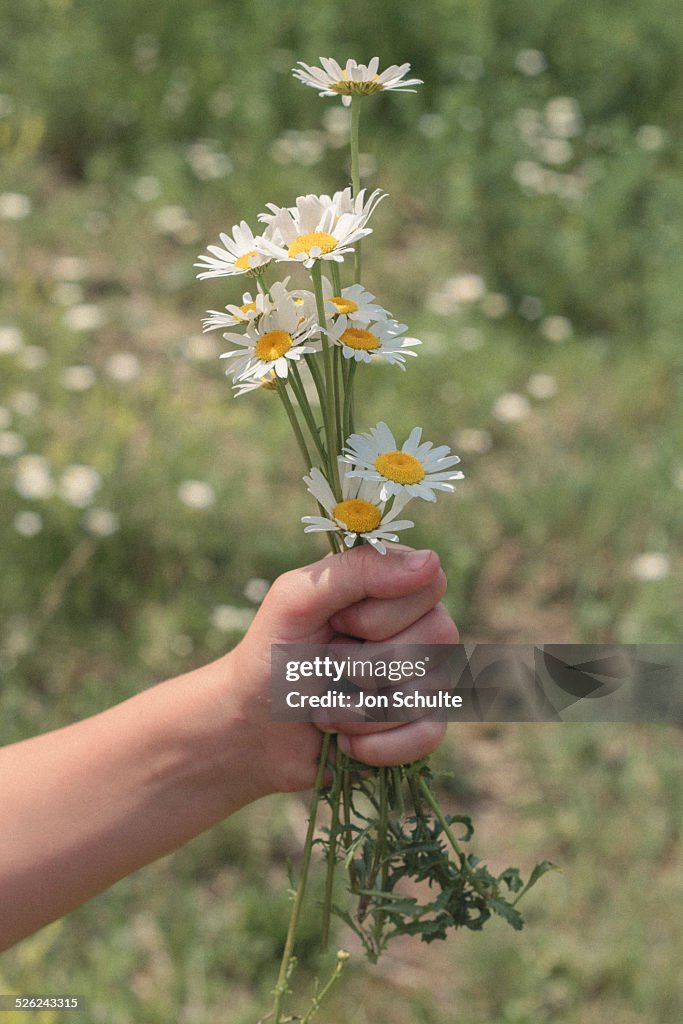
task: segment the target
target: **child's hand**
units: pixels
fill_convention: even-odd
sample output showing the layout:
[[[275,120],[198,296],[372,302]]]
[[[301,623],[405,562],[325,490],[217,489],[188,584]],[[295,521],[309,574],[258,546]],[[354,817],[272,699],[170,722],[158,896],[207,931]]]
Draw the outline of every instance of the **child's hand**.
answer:
[[[327,644],[341,636],[379,642],[449,644],[458,643],[457,628],[440,602],[447,585],[436,553],[397,548],[382,557],[368,545],[325,558],[309,566],[286,573],[275,581],[242,643],[228,656],[234,669],[234,686],[239,687],[246,725],[257,726],[261,739],[255,772],[261,775],[267,792],[309,788],[313,784],[321,741],[320,730],[312,723],[288,724],[271,721],[269,699],[271,645],[291,643]],[[422,719],[407,723],[378,723],[375,731],[368,732],[368,726],[344,725],[338,743],[351,756],[373,765],[405,763],[429,755],[442,740],[445,724]]]

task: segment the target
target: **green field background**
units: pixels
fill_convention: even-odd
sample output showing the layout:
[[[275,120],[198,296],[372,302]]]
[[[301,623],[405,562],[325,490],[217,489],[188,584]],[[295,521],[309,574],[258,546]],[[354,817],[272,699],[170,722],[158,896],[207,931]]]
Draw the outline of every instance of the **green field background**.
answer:
[[[299,517],[310,512],[296,451],[272,394],[234,398],[220,362],[221,337],[200,333],[203,314],[241,299],[245,279],[196,282],[196,256],[242,218],[252,225],[267,202],[290,205],[297,195],[343,189],[349,179],[344,108],[292,79],[295,61],[380,57],[382,66],[407,61],[424,84],[415,94],[384,94],[363,104],[362,183],[388,191],[364,248],[364,282],[424,344],[405,372],[375,365],[359,376],[358,427],[386,419],[401,439],[419,422],[428,439],[454,447],[466,476],[455,494],[421,510],[410,543],[437,549],[449,576],[448,606],[467,641],[676,643],[682,639],[683,99],[683,22],[674,0],[545,0],[437,0],[335,4],[305,0],[118,0],[0,0],[0,737],[5,743],[84,716],[222,653],[242,636],[270,580],[324,553],[324,544],[303,535]],[[437,759],[445,805],[475,818],[474,851],[498,868],[549,857],[564,869],[543,879],[527,900],[527,929],[518,935],[497,919],[480,935],[459,934],[442,944],[401,943],[373,968],[340,927],[335,941],[353,952],[347,975],[318,1020],[383,1024],[681,1024],[681,731],[671,726],[453,726]],[[288,863],[297,864],[306,815],[305,799],[272,797],[254,806],[18,946],[0,960],[0,991],[82,993],[93,1024],[248,1024],[266,1010],[286,929]],[[318,971],[316,893],[305,914],[298,979],[303,991]]]

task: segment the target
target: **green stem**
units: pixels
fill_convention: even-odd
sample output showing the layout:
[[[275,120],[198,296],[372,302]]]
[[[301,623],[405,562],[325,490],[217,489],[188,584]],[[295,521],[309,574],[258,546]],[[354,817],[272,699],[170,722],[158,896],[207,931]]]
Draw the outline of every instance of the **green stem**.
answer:
[[[320,437],[320,431],[317,424],[305,391],[305,387],[301,378],[297,365],[292,361],[290,364],[290,368],[292,388],[309,430],[309,432],[321,458],[322,466],[326,465],[326,452]]]
[[[307,831],[305,840],[301,872],[293,904],[278,977],[274,992],[274,999],[272,1015],[274,1024],[282,1024],[283,1000],[287,990],[287,981],[292,958],[297,927],[305,891],[312,850],[318,806],[326,768],[331,734],[326,733],[323,737],[314,789],[311,804]]]
[[[310,471],[313,465],[306,441],[297,418],[296,413],[286,389],[287,388],[286,381],[279,379],[277,381],[277,391],[282,401],[294,433],[306,466],[306,472]]]
[[[354,197],[358,196],[360,189],[360,159],[359,130],[362,95],[354,94],[351,99],[351,129],[350,136],[352,189]],[[359,240],[355,245],[354,261],[355,267],[355,282],[359,283],[361,279],[361,244]]]
[[[301,1024],[309,1024],[315,1014],[318,1010],[327,995],[340,976],[345,964],[349,957],[347,953],[340,951],[337,955],[337,961],[333,972],[329,979],[320,992],[314,995],[312,1001],[311,1006],[304,1017],[301,1020]]]
[[[341,279],[339,265],[336,261],[330,261],[332,282],[334,293],[336,297],[341,297],[342,292]]]
[[[461,846],[457,840],[425,778],[419,773],[417,777],[420,791],[439,822],[453,849],[460,859],[461,870],[467,876],[470,883],[477,892],[486,897],[490,895],[476,877],[470,866],[466,856]]]
[[[323,355],[324,374],[325,378],[323,413],[326,437],[326,445],[328,457],[328,477],[331,487],[339,501],[342,497],[337,457],[340,447],[339,439],[336,430],[337,416],[335,402],[334,373],[329,340],[326,333],[326,322],[322,281],[322,273],[320,261],[316,260],[311,270],[321,331],[320,337]]]
[[[301,427],[297,419],[295,410],[289,397],[286,390],[286,382],[278,378],[277,385],[277,391],[281,398],[304,460],[307,473],[312,468],[313,464]],[[326,532],[327,539],[333,554],[338,553],[340,549],[339,543],[336,536],[330,532]],[[319,505],[318,506],[321,515],[327,515],[326,510]]]
[[[335,774],[333,787],[329,797],[329,801],[331,808],[331,816],[327,857],[326,879],[323,906],[323,916],[321,926],[321,947],[324,952],[328,945],[333,893],[334,874],[336,865],[337,837],[344,770],[344,766],[338,754],[335,766]]]
[[[343,420],[343,436],[345,442],[350,436],[354,432],[353,415],[353,390],[354,378],[357,364],[355,359],[345,361],[349,363],[345,388]]]

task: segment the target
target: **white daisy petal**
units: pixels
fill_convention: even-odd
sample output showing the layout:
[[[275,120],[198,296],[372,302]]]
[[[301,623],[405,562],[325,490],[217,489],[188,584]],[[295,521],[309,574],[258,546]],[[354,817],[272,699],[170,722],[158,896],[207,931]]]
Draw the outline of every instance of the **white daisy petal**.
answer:
[[[331,197],[311,195],[298,197],[295,206],[290,208],[266,204],[269,212],[260,214],[259,220],[269,225],[269,229],[258,241],[258,250],[262,257],[279,261],[295,261],[310,269],[317,260],[343,262],[344,256],[353,250],[354,244],[372,232],[367,223],[372,213],[385,194],[376,189],[367,199],[363,189],[354,200],[348,188]]]
[[[451,468],[460,461],[447,446],[434,447],[430,442],[420,443],[421,428],[414,428],[400,450],[392,433],[384,422],[380,422],[366,434],[354,434],[347,440],[342,458],[347,465],[347,475],[368,482],[376,482],[380,488],[380,499],[384,501],[395,495],[394,507],[402,495],[421,499],[432,502],[436,500],[436,492],[451,492],[456,489],[452,481],[464,478],[462,472]]]
[[[331,97],[340,96],[344,105],[349,105],[353,95],[370,95],[386,91],[415,91],[411,86],[422,84],[420,79],[404,79],[404,75],[410,70],[410,64],[392,65],[379,74],[379,59],[376,55],[370,61],[368,65],[360,64],[350,57],[343,68],[332,58],[319,57],[322,67],[315,67],[299,61],[299,67],[293,69],[293,76],[304,84],[316,89],[320,96]]]
[[[224,233],[219,234],[221,246],[213,245],[207,246],[208,254],[200,255],[194,266],[202,271],[196,276],[201,280],[210,278],[260,272],[271,259],[258,250],[258,241],[246,222],[242,221],[239,225],[232,226],[232,237]]]
[[[376,483],[357,479],[350,475],[348,466],[340,457],[338,461],[342,493],[341,501],[337,501],[330,485],[320,469],[314,467],[304,479],[309,491],[330,518],[322,516],[303,516],[304,532],[332,532],[337,534],[345,547],[353,547],[359,538],[377,548],[382,554],[387,550],[383,542],[394,543],[398,541],[398,531],[413,527],[413,521],[395,519],[409,499],[409,495],[403,495],[394,501],[390,509],[386,510],[386,501],[380,499],[379,487]]]

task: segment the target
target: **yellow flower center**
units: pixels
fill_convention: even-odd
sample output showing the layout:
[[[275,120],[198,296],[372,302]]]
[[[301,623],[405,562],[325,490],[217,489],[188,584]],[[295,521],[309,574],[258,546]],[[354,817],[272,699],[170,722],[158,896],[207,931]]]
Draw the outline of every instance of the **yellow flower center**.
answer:
[[[347,315],[358,310],[359,307],[357,303],[352,300],[343,298],[343,297],[334,296],[327,301],[334,305],[338,314],[343,314]]]
[[[288,249],[288,256],[292,259],[302,253],[309,254],[311,249],[315,247],[319,248],[323,255],[333,250],[338,244],[338,240],[332,235],[326,232],[317,231],[307,233],[299,236],[292,242]]]
[[[268,362],[274,361],[278,359],[282,356],[292,347],[293,341],[290,334],[284,331],[276,330],[265,334],[260,338],[255,347],[255,353],[258,359]]]
[[[250,312],[256,312],[256,302],[251,302],[246,304],[240,305],[238,308],[241,313],[246,317],[247,317]]]
[[[377,75],[371,81],[349,81],[344,70],[344,79],[338,82],[330,84],[328,87],[331,91],[341,95],[351,95],[355,93],[362,95],[370,95],[382,92],[384,87],[376,81]]]
[[[353,349],[370,351],[379,348],[381,343],[378,337],[371,332],[360,328],[350,327],[343,332],[340,338],[341,344]]]
[[[234,265],[236,269],[245,270],[251,269],[250,259],[257,255],[256,249],[244,254],[236,259]]]
[[[417,458],[403,451],[394,451],[381,454],[375,461],[374,465],[378,472],[387,479],[400,484],[415,484],[423,480],[425,476],[425,470]]]
[[[361,499],[347,499],[337,504],[333,511],[333,517],[343,523],[349,531],[356,533],[366,533],[375,530],[381,522],[381,512],[376,506],[369,502]]]

